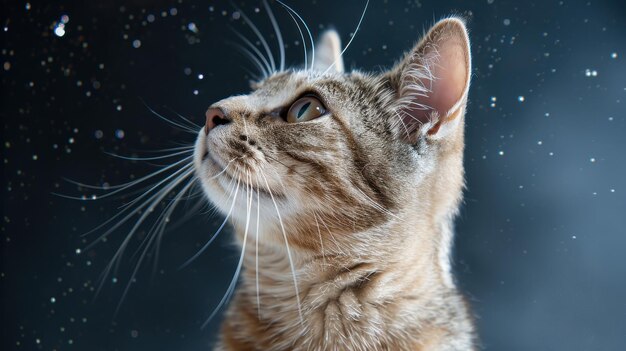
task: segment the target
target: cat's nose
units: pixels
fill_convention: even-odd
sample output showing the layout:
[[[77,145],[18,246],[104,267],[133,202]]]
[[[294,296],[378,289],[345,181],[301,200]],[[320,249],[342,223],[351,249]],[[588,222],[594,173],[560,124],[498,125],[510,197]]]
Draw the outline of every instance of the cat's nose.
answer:
[[[208,135],[211,130],[220,125],[223,125],[231,123],[231,119],[226,116],[222,109],[218,108],[209,108],[206,113],[205,135]]]

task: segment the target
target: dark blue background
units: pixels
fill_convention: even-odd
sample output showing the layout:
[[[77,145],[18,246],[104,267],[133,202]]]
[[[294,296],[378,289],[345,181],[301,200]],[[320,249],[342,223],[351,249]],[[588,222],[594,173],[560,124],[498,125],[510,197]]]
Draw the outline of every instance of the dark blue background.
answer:
[[[74,195],[91,194],[64,181],[64,177],[98,185],[121,183],[156,170],[154,164],[117,160],[102,151],[131,155],[192,142],[194,137],[175,130],[152,115],[142,102],[171,118],[174,110],[201,125],[205,108],[218,99],[247,91],[249,63],[226,43],[238,40],[229,27],[254,37],[225,1],[132,1],[101,2],[3,2],[0,17],[3,133],[1,149],[3,167],[1,237],[2,350],[206,350],[216,332],[218,319],[203,330],[199,328],[226,290],[238,256],[226,234],[185,271],[177,268],[212,234],[222,218],[204,211],[166,233],[155,276],[149,263],[141,269],[117,316],[113,315],[134,265],[131,259],[123,261],[115,284],[110,276],[98,298],[93,298],[98,277],[129,229],[116,231],[102,244],[76,254],[96,237],[80,235],[114,215],[125,199],[90,202],[73,201],[53,196],[53,192]],[[468,18],[474,67],[467,120],[466,162],[468,190],[457,228],[455,263],[460,284],[472,303],[485,350],[619,350],[626,344],[626,188],[623,181],[626,175],[626,7],[623,1],[480,1],[372,1],[358,36],[345,55],[346,67],[374,70],[390,66],[436,19],[454,13]],[[345,43],[356,26],[364,1],[289,1],[304,17],[315,34],[331,25],[338,29]],[[288,45],[288,63],[300,64],[302,56],[298,32],[285,12],[273,4]],[[238,2],[274,45],[273,33],[261,5],[254,1]],[[53,33],[64,14],[69,18],[62,38]],[[140,244],[141,234],[131,241],[131,252]],[[185,207],[176,216],[185,216]]]

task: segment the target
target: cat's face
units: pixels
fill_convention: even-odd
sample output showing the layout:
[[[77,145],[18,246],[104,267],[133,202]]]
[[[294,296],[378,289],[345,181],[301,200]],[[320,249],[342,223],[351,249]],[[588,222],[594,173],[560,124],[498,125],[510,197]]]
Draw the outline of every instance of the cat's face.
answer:
[[[341,242],[352,234],[386,226],[420,208],[419,203],[432,201],[422,189],[430,186],[445,153],[462,153],[462,118],[469,80],[469,49],[463,24],[455,19],[442,22],[393,70],[376,75],[368,75],[357,72],[343,73],[340,68],[325,72],[321,70],[293,70],[276,73],[257,84],[249,94],[231,97],[213,104],[207,112],[207,125],[198,135],[195,152],[196,172],[210,201],[225,215],[230,215],[235,225],[270,243],[284,244],[284,235],[295,246],[317,252],[323,237],[327,235],[337,250],[343,250]],[[332,32],[325,34],[319,49],[318,65],[342,67],[338,50],[338,37]],[[451,65],[462,65],[461,69],[447,67],[445,60],[451,60]],[[449,170],[462,176],[462,168]]]

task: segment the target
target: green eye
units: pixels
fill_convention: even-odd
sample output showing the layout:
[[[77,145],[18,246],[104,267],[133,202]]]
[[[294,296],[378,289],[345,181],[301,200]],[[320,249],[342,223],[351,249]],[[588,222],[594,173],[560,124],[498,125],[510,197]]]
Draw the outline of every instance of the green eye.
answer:
[[[289,110],[287,114],[287,121],[291,123],[303,122],[312,120],[321,116],[325,114],[326,110],[320,101],[316,98],[312,96],[306,96],[299,99],[293,103]]]

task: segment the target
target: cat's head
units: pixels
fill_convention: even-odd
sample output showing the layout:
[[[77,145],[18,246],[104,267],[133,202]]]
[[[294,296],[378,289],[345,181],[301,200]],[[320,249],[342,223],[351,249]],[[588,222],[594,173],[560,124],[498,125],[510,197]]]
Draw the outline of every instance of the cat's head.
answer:
[[[284,246],[286,239],[291,246],[317,253],[322,249],[351,254],[351,247],[375,244],[365,238],[359,242],[355,238],[362,234],[409,223],[416,231],[421,226],[436,225],[437,220],[452,216],[458,207],[463,185],[462,153],[464,116],[470,79],[470,51],[467,33],[463,20],[449,17],[435,24],[419,43],[390,70],[380,73],[344,72],[339,39],[335,32],[325,32],[317,47],[313,69],[278,72],[257,83],[249,94],[230,97],[212,104],[206,114],[206,126],[198,135],[195,152],[196,173],[208,198],[225,215],[229,215],[242,234],[247,227],[265,243]],[[394,241],[381,235],[378,240]]]

